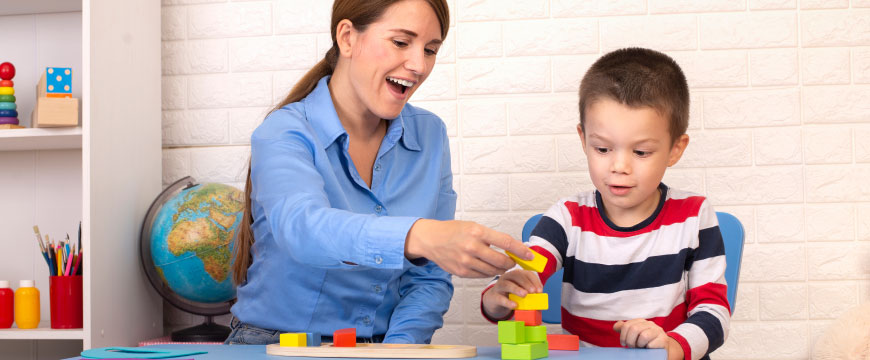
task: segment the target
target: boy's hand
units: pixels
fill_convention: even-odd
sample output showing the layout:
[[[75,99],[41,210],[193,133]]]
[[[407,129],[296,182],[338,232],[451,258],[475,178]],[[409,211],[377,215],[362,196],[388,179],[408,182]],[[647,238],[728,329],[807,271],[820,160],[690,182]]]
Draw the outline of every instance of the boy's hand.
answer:
[[[483,312],[492,319],[501,319],[507,316],[511,311],[517,307],[516,303],[508,298],[509,292],[523,298],[530,293],[540,293],[544,290],[537,272],[527,270],[516,269],[501,276],[494,286],[484,293],[482,300]]]
[[[494,246],[511,252],[526,260],[530,260],[534,257],[531,251],[521,242],[508,235],[488,228],[475,222],[453,220],[449,221],[441,221],[426,219],[420,219],[414,223],[408,233],[405,243],[405,254],[408,259],[413,259],[424,257],[440,266],[444,270],[459,277],[474,278],[491,277],[502,273],[514,267],[516,263],[506,255],[489,247]]]
[[[665,331],[659,326],[653,322],[645,319],[635,319],[626,321],[618,321],[613,325],[613,330],[620,333],[620,345],[632,348],[663,348],[667,350],[669,360],[674,359],[684,359],[684,354],[682,348],[677,341],[667,335]]]

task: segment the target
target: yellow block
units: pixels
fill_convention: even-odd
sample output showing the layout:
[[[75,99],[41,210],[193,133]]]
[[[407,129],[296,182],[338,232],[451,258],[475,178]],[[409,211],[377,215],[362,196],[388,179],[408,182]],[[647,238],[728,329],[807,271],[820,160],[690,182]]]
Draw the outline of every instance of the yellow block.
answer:
[[[307,347],[307,333],[281,333],[280,336],[280,347]]]
[[[507,255],[520,265],[524,269],[538,272],[539,273],[543,272],[547,263],[547,258],[533,250],[529,249],[534,255],[534,258],[530,261],[524,260],[520,258],[514,254],[506,250]]]
[[[548,310],[548,293],[536,293],[534,294],[529,294],[523,298],[513,294],[509,294],[509,299],[517,303],[518,305],[516,310]]]
[[[10,87],[0,87],[0,95],[14,95],[15,93],[14,88]]]

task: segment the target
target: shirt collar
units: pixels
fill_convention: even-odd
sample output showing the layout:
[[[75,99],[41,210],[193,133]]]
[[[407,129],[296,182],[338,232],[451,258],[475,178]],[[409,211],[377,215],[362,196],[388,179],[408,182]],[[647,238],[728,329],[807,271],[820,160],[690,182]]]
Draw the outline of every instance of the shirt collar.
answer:
[[[320,79],[312,92],[303,99],[306,113],[313,128],[324,149],[328,147],[346,132],[337,115],[328,86],[330,76],[328,75]],[[421,150],[416,138],[416,132],[410,127],[411,123],[406,123],[403,115],[405,108],[389,125],[385,138],[392,146],[400,136],[404,146],[410,150],[419,151]]]

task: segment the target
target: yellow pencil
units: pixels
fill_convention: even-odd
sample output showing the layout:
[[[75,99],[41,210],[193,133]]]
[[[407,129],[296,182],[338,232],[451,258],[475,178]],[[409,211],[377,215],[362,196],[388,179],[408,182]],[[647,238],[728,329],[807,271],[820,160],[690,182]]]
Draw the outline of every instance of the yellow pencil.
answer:
[[[58,267],[57,276],[59,276],[61,275],[62,263],[62,252],[60,248],[58,248],[57,251],[57,259]]]

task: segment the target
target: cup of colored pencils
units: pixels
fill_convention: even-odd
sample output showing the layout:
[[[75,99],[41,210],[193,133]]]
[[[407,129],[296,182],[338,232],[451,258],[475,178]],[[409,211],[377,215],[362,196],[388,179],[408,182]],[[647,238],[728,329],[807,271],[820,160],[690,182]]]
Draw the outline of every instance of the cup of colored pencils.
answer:
[[[81,225],[79,225],[79,234],[78,241],[74,243],[70,241],[69,235],[63,240],[52,239],[46,234],[44,243],[37,225],[33,228],[41,251],[49,269],[50,309],[51,329],[67,329],[82,328],[83,324],[82,301],[82,268]]]

